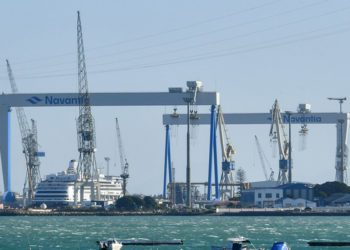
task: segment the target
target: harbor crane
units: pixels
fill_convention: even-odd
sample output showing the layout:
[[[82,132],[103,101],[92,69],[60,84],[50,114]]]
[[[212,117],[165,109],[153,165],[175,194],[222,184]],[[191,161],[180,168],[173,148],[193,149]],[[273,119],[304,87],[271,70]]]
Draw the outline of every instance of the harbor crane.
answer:
[[[78,146],[79,154],[78,171],[80,175],[83,180],[91,180],[95,175],[97,171],[95,154],[96,150],[96,140],[94,119],[91,112],[90,100],[88,88],[88,84],[86,67],[84,49],[81,23],[79,10],[78,12],[77,29],[78,60],[78,78],[79,98],[82,100],[79,106],[79,116],[77,120]]]
[[[26,206],[31,204],[34,198],[37,185],[40,181],[40,165],[39,156],[43,156],[44,153],[38,151],[37,128],[36,123],[32,118],[31,123],[31,129],[30,127],[25,113],[23,107],[16,107],[16,112],[20,130],[22,142],[23,152],[25,156],[26,164],[26,172],[25,181],[24,185],[23,192],[24,205]],[[7,69],[12,91],[14,94],[18,93],[18,89],[14,77],[10,64],[8,60],[6,60],[7,64]]]
[[[289,141],[286,134],[281,113],[278,102],[276,99],[275,101],[271,111],[272,118],[271,122],[270,135],[271,141],[278,144],[279,158],[279,168],[278,181],[283,184],[287,183],[288,166],[289,160],[288,161],[289,153]]]
[[[81,202],[84,198],[84,186],[91,186],[91,199],[99,199],[99,190],[98,175],[95,152],[96,152],[96,145],[95,122],[91,111],[90,98],[88,88],[87,74],[84,49],[82,29],[79,10],[78,12],[77,25],[77,45],[78,51],[77,55],[78,61],[78,79],[79,111],[79,115],[77,121],[77,126],[78,148],[79,154],[78,169],[78,173],[82,181],[80,190]]]
[[[233,159],[235,152],[234,148],[230,142],[227,130],[222,112],[220,105],[218,108],[218,116],[217,121],[219,129],[221,147],[222,157],[222,172],[220,182],[222,200],[227,196],[231,199],[234,195],[234,191],[233,186],[234,183],[233,172],[235,168],[235,163]]]
[[[122,141],[119,123],[118,120],[118,118],[116,118],[116,128],[118,143],[118,147],[120,160],[121,170],[121,175],[120,175],[123,181],[122,189],[123,193],[123,196],[127,195],[126,194],[126,188],[127,180],[129,177],[129,166],[124,150],[123,146]]]
[[[255,134],[255,139],[257,147],[257,149],[261,163],[262,168],[264,173],[265,179],[267,181],[274,181],[274,172],[268,161],[266,156],[263,151],[257,136]],[[266,167],[265,162],[269,165],[271,171],[269,177],[268,175]]]

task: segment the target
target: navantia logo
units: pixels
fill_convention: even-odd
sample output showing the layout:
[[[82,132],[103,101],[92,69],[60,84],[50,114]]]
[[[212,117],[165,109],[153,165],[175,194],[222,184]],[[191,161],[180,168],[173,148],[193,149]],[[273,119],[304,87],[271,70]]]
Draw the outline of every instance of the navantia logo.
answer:
[[[32,96],[32,97],[26,100],[27,101],[31,103],[32,104],[36,104],[42,101],[43,100],[35,96]]]
[[[85,102],[89,101],[83,97],[59,97],[49,96],[45,96],[45,104],[50,105],[80,105],[84,103],[84,100],[86,100]]]

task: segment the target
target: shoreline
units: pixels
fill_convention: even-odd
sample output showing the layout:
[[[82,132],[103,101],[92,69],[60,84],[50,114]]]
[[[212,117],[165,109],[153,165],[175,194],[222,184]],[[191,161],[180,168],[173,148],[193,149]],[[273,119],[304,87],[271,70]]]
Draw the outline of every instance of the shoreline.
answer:
[[[15,209],[5,209],[0,211],[0,216],[240,216],[238,217],[245,216],[350,216],[350,212],[321,212],[289,211],[249,211],[227,212],[203,211],[175,211],[153,212],[122,212],[116,211],[94,210],[75,211],[71,210],[51,210],[47,209],[45,210],[37,209],[33,210]]]

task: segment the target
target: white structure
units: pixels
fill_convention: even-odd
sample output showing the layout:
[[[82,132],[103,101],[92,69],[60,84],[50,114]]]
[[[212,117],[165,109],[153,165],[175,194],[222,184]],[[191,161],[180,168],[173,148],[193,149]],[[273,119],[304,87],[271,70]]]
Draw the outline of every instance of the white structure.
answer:
[[[269,188],[265,189],[254,189],[254,205],[258,207],[267,208],[271,208],[275,207],[275,204],[276,200],[281,199],[283,196],[283,191],[282,189],[274,188]]]
[[[274,188],[280,186],[280,183],[277,181],[272,181],[268,180],[270,181],[264,181],[250,182],[249,185],[251,188]]]
[[[5,192],[11,191],[11,153],[10,149],[11,135],[10,131],[11,125],[11,107],[57,107],[78,106],[85,101],[83,100],[78,93],[43,93],[39,94],[35,93],[29,94],[4,94],[0,95],[0,144],[2,168],[4,188]],[[184,93],[179,87],[177,92],[166,92],[132,93],[90,93],[89,96],[91,106],[163,106],[168,105],[172,106],[189,105],[185,100],[193,99],[193,92],[185,91]],[[196,92],[196,105],[219,105],[219,93],[215,92],[200,92]]]
[[[75,202],[74,196],[75,192],[75,187],[79,181],[79,175],[77,171],[77,161],[72,160],[67,170],[56,174],[47,175],[45,180],[42,180],[38,185],[33,202],[38,205],[40,205],[44,203],[50,206],[71,206],[76,204],[76,202],[80,204],[86,204],[91,202],[91,189],[87,187],[81,189],[77,189],[78,194],[77,195],[78,200]],[[112,203],[122,195],[122,182],[121,178],[114,176],[109,176],[99,175],[100,191],[100,200],[108,204]],[[85,192],[81,196],[80,192]]]
[[[275,207],[288,208],[305,208],[307,207],[314,208],[316,207],[316,203],[305,199],[300,198],[294,199],[289,198],[285,198],[280,201]]]

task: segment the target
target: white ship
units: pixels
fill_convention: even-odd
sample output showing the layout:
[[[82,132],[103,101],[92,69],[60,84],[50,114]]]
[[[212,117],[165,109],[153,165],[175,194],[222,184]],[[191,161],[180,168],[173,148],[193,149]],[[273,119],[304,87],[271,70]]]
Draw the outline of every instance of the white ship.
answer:
[[[105,204],[111,204],[122,195],[122,178],[115,176],[105,176],[101,174],[98,177],[98,181],[99,185],[95,185],[96,181],[86,183],[89,185],[82,186],[82,183],[77,172],[77,163],[75,160],[71,160],[67,171],[60,172],[56,174],[47,175],[45,179],[40,182],[37,187],[34,200],[33,201],[35,205],[40,205],[44,203],[50,207],[57,206],[89,205],[92,201],[91,197],[91,189],[94,188],[96,193],[98,188],[100,196],[97,200]],[[81,191],[84,195],[79,195]]]

